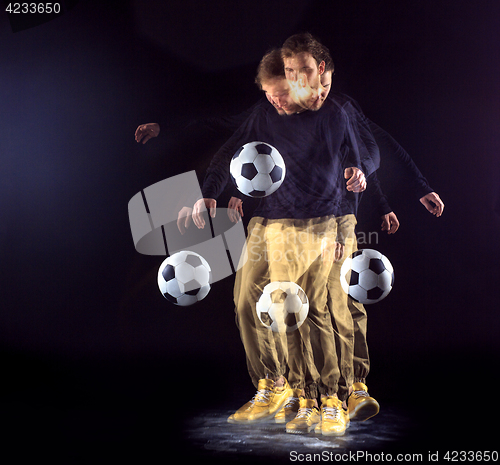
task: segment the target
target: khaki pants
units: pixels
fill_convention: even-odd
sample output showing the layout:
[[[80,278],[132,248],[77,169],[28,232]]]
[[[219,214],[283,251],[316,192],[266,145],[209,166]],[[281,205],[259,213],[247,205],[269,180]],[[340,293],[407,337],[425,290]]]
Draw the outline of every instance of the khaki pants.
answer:
[[[332,216],[318,218],[301,220],[293,219],[270,220],[259,217],[252,218],[248,226],[248,236],[246,246],[247,262],[237,271],[234,289],[234,300],[236,308],[236,320],[245,350],[248,368],[253,384],[257,387],[259,378],[286,376],[292,388],[306,388],[306,397],[316,398],[318,388],[323,392],[336,393],[340,377],[331,316],[327,306],[327,281],[330,274],[338,221]],[[266,284],[276,281],[291,281],[302,287],[309,299],[309,314],[305,322],[295,331],[288,333],[273,332],[261,323],[256,312],[256,305]],[[321,371],[316,368],[317,364],[321,364]]]
[[[352,300],[342,289],[340,283],[340,270],[344,260],[357,250],[357,243],[355,233],[356,220],[354,215],[345,215],[337,219],[337,237],[339,241],[344,243],[344,254],[342,259],[333,264],[328,280],[328,292],[327,305],[332,317],[337,344],[338,357],[340,361],[341,376],[338,395],[343,401],[347,396],[349,387],[355,382],[360,381],[364,383],[370,367],[368,349],[366,337],[367,331],[367,314],[363,305]]]

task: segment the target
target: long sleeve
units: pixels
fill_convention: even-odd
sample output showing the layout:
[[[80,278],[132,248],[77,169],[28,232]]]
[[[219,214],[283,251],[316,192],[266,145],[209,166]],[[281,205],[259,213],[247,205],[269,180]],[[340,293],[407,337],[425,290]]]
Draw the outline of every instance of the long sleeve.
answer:
[[[230,162],[232,157],[238,148],[238,144],[241,139],[239,131],[237,131],[215,154],[209,166],[203,183],[202,192],[204,198],[210,198],[217,199],[225,188],[228,181]]]
[[[367,178],[367,183],[366,196],[370,197],[372,203],[377,210],[379,216],[383,216],[393,211],[389,204],[388,200],[386,196],[383,192],[380,185],[376,172],[375,172]]]
[[[230,176],[230,163],[233,156],[242,145],[252,140],[257,140],[256,133],[256,121],[260,114],[260,106],[255,106],[251,114],[239,128],[219,150],[215,154],[207,170],[202,189],[203,198],[210,198],[217,199],[225,188]]]
[[[395,163],[401,168],[401,172],[407,184],[415,193],[418,199],[433,191],[427,180],[420,171],[410,156],[393,137],[377,125],[370,121],[369,123],[371,131],[374,135],[383,157],[392,158]]]
[[[259,106],[268,103],[266,98],[262,98],[249,108],[237,115],[221,117],[214,117],[205,119],[198,122],[197,123],[202,125],[211,132],[235,134],[242,125],[243,125],[256,109]],[[233,183],[226,183],[226,191],[230,196],[242,199],[245,196],[237,189]],[[221,150],[227,150],[231,151],[235,147],[231,147],[237,142],[233,140],[226,149],[222,146]],[[237,149],[234,149],[232,156]]]
[[[380,162],[380,152],[367,120],[363,113],[357,110],[350,102],[345,102],[342,107],[347,119],[346,132],[347,137],[346,141],[350,149],[347,153],[347,159],[344,161],[345,167],[356,167],[362,170],[367,178],[379,168]]]
[[[379,148],[381,157],[385,165],[386,160],[398,167],[401,174],[405,180],[405,185],[409,186],[415,193],[418,198],[419,198],[433,191],[427,180],[422,174],[410,156],[398,142],[393,137],[364,115],[358,103],[350,97],[344,94],[338,94],[334,97],[342,101],[344,100],[350,103],[352,109],[358,116],[358,120],[362,128],[369,131],[373,136]]]
[[[219,133],[224,132],[228,132],[231,134],[235,133],[246,121],[250,117],[257,107],[267,102],[267,99],[262,98],[249,108],[237,115],[207,118],[202,120],[196,121],[197,124],[201,124],[210,131]]]

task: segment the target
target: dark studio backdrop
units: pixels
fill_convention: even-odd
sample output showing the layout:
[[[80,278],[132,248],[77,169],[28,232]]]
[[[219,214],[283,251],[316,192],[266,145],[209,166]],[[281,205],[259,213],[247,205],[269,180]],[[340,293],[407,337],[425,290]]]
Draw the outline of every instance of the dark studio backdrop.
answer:
[[[64,13],[41,25],[10,23],[7,13],[0,13],[0,83],[1,120],[0,155],[0,227],[2,283],[0,320],[1,414],[9,432],[5,439],[19,455],[27,451],[20,444],[36,444],[37,451],[83,461],[91,448],[106,445],[110,457],[137,451],[143,455],[162,448],[170,451],[183,442],[182,428],[171,425],[197,413],[197,407],[235,409],[255,393],[246,371],[244,352],[234,320],[231,276],[215,284],[206,300],[190,308],[173,307],[158,293],[156,272],[163,258],[140,255],[134,249],[128,218],[127,201],[140,190],[162,179],[195,169],[201,180],[212,155],[228,136],[192,123],[203,118],[239,114],[261,97],[252,80],[261,55],[295,32],[310,31],[329,47],[337,69],[333,86],[355,98],[369,117],[396,138],[409,153],[446,205],[442,218],[432,217],[402,182],[392,164],[383,164],[378,176],[402,227],[393,237],[380,233],[378,243],[370,245],[388,256],[396,269],[395,287],[387,299],[369,308],[369,345],[373,364],[367,386],[382,405],[398,405],[418,426],[405,443],[416,450],[448,424],[450,446],[465,438],[490,450],[494,447],[483,430],[493,410],[484,393],[498,382],[500,219],[494,208],[500,200],[500,88],[498,84],[500,40],[500,5],[492,1],[289,1],[285,2],[113,1],[62,2]],[[142,146],[133,141],[138,124],[160,121],[161,135]],[[366,204],[358,216],[360,231],[380,231],[380,221]],[[425,414],[432,417],[429,434],[419,429]],[[463,425],[464,416],[475,424],[473,433]]]

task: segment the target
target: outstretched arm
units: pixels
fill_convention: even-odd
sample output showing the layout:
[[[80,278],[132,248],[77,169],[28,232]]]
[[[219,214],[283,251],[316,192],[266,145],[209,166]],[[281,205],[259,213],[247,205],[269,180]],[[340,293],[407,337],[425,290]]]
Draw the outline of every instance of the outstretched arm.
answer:
[[[344,94],[338,94],[341,100],[344,100],[350,103],[351,107],[344,107],[352,109],[358,122],[362,128],[368,129],[373,136],[380,150],[381,157],[391,163],[396,163],[405,179],[406,185],[412,187],[420,201],[428,211],[438,217],[442,215],[444,208],[444,204],[437,193],[431,188],[427,180],[422,174],[410,156],[393,137],[364,115],[358,103],[350,97]]]
[[[437,217],[442,215],[444,208],[444,203],[436,192],[433,191],[428,182],[416,165],[410,156],[399,144],[393,137],[374,123],[369,120],[367,120],[383,155],[386,155],[397,159],[395,160],[402,168],[402,173],[407,181],[407,184],[411,186],[419,197],[420,201],[428,211]]]

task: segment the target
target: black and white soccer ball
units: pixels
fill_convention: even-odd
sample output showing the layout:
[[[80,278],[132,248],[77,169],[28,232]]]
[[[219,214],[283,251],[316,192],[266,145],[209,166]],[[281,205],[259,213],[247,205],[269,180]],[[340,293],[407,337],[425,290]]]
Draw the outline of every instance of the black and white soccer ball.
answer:
[[[363,304],[372,304],[378,302],[386,297],[392,289],[394,282],[394,270],[392,265],[386,256],[375,250],[371,249],[363,249],[355,252],[345,260],[341,268],[340,277],[342,288],[352,299]]]
[[[264,287],[262,294],[256,305],[256,309],[259,320],[267,327],[275,332],[284,333],[292,332],[301,326],[307,317],[309,309],[309,301],[307,296],[301,287],[293,282],[284,282],[276,281],[270,283]]]
[[[230,172],[232,179],[239,191],[248,196],[260,198],[270,195],[278,189],[283,182],[286,172],[284,161],[278,150],[269,144],[256,141],[245,144],[236,152],[231,161],[230,166]]]
[[[158,286],[163,296],[169,301],[177,305],[184,306],[192,305],[206,297],[210,290],[211,276],[211,269],[207,261],[200,255],[191,251],[180,251],[165,259],[160,266],[158,273]]]

